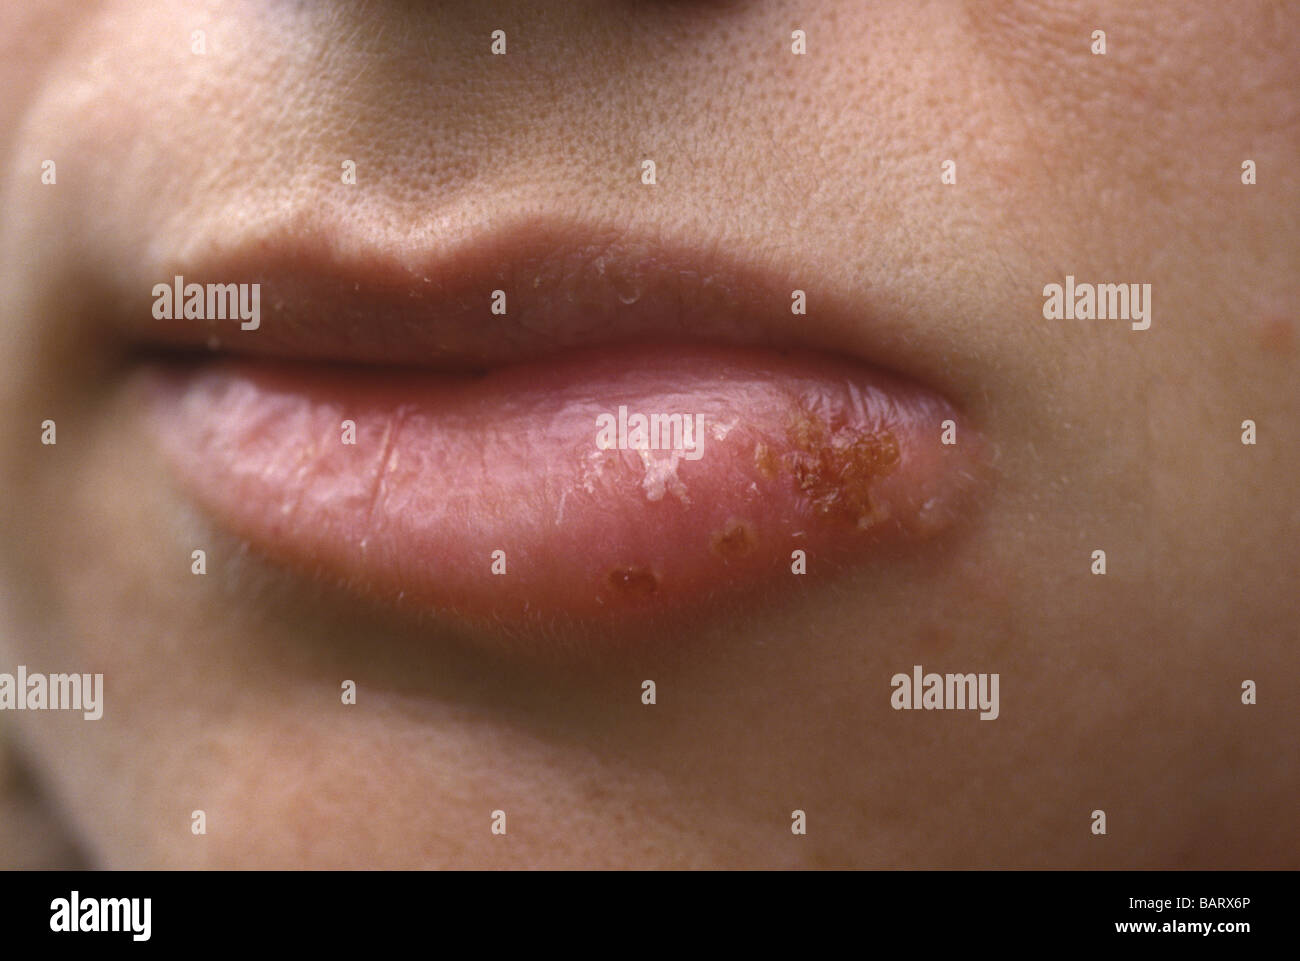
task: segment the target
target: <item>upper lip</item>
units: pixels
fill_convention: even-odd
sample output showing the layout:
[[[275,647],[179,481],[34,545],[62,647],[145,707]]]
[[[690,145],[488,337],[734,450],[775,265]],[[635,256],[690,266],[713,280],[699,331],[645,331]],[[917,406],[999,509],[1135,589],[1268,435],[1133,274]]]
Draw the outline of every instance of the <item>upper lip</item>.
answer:
[[[824,351],[895,370],[943,389],[947,351],[939,330],[863,296],[864,283],[851,290],[819,279],[818,272],[770,253],[750,250],[743,259],[707,246],[554,216],[520,218],[451,242],[414,246],[359,238],[347,227],[299,218],[234,239],[198,245],[202,253],[151,267],[154,273],[121,293],[120,327],[129,340],[179,348],[210,348],[229,353],[323,362],[412,366],[451,371],[475,370],[537,360],[569,349],[643,342],[751,346]],[[171,283],[178,274],[188,283],[260,283],[261,322],[258,330],[243,331],[234,320],[157,320],[152,315],[148,297],[154,283]],[[492,313],[494,291],[505,293],[506,314]],[[803,291],[807,313],[793,313],[794,291]]]

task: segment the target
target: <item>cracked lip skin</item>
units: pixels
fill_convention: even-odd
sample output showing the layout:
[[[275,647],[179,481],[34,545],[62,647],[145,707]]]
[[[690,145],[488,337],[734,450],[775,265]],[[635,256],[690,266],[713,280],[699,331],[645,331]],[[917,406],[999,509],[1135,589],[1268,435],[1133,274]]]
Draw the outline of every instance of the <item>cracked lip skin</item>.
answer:
[[[563,625],[617,637],[690,616],[802,591],[804,580],[823,580],[860,559],[931,549],[970,512],[982,473],[984,443],[965,415],[942,394],[856,348],[863,321],[851,303],[818,307],[815,284],[580,225],[530,222],[430,254],[396,253],[343,244],[328,230],[285,229],[170,268],[160,282],[261,284],[261,325],[243,332],[237,320],[158,320],[137,296],[125,316],[131,338],[169,347],[208,349],[146,365],[141,374],[153,428],[182,488],[221,526],[288,569],[335,579],[366,598],[513,638]],[[792,290],[812,286],[808,316],[791,313]],[[638,413],[663,428],[661,437],[633,433]],[[345,443],[346,421],[354,424],[355,443]]]

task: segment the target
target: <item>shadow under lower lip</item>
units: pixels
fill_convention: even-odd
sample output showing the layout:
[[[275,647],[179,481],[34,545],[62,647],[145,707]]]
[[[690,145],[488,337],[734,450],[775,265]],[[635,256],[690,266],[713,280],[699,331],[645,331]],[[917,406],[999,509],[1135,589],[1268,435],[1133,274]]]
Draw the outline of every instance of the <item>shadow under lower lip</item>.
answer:
[[[153,406],[161,440],[184,485],[218,520],[267,554],[296,568],[329,574],[367,594],[481,625],[516,629],[559,622],[617,625],[708,608],[726,597],[771,596],[802,586],[796,582],[895,545],[930,539],[959,519],[967,508],[979,453],[978,439],[949,402],[915,384],[835,358],[722,348],[610,348],[471,378],[376,370],[219,362],[157,380]]]

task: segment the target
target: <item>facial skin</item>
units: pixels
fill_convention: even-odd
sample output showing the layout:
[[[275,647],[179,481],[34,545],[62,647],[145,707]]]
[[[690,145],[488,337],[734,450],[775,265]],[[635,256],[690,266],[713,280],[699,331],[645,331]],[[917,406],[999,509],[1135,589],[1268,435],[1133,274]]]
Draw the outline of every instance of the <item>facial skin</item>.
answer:
[[[73,712],[0,713],[0,727],[89,865],[109,867],[1296,867],[1298,539],[1295,316],[1300,259],[1297,171],[1300,14],[1285,4],[743,3],[438,4],[6,0],[1,7],[0,391],[3,546],[0,670],[103,672],[105,716],[89,723]],[[118,306],[210,248],[254,242],[269,225],[329,225],[390,249],[444,246],[506,219],[562,217],[680,241],[792,277],[810,297],[862,303],[862,337],[887,340],[913,377],[964,410],[989,445],[992,474],[962,527],[906,553],[808,579],[733,617],[698,619],[606,662],[531,662],[468,644],[438,620],[390,614],[332,582],[281,569],[215,521],[175,481],[129,385],[139,347],[120,334]],[[890,679],[918,663],[927,671],[1000,673],[1001,715],[892,709]],[[1152,324],[1043,318],[1043,285],[1077,281],[1152,284]],[[190,574],[192,549],[209,556],[207,576]],[[57,421],[57,446],[39,443],[44,419]],[[488,53],[496,28],[509,36],[506,56]],[[340,183],[342,160],[357,161],[357,185]],[[807,31],[807,55],[790,53],[793,29]],[[657,161],[657,185],[640,183],[643,159]],[[357,704],[340,704],[342,680],[356,680]],[[1106,30],[1107,54],[1090,54],[1093,30]],[[1240,703],[1244,680],[1258,683],[1258,704]],[[793,810],[807,812],[807,835],[791,834]],[[57,162],[57,185],[40,183],[44,160]],[[956,160],[956,184],[939,182],[943,160]],[[494,810],[507,812],[508,834],[490,832]],[[1243,160],[1255,160],[1258,184],[1241,183]],[[657,704],[640,702],[645,678],[656,680]],[[1243,420],[1257,424],[1258,443],[1241,444]],[[206,812],[207,835],[190,832],[193,811]],[[1106,811],[1107,835],[1091,832],[1093,811]]]

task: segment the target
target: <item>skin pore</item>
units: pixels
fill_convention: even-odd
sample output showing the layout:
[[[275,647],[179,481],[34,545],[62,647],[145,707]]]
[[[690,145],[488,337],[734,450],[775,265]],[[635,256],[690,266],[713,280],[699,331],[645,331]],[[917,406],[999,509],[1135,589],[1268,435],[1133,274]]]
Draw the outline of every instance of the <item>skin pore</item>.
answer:
[[[1296,335],[1300,18],[1288,4],[790,3],[348,3],[0,1],[0,477],[4,478],[0,670],[103,672],[105,716],[89,723],[76,712],[0,712],[0,738],[27,786],[8,793],[49,846],[46,861],[109,867],[1297,867],[1293,822],[1298,702]],[[283,569],[190,499],[153,437],[132,377],[141,349],[118,318],[177,264],[257,242],[274,228],[337,231],[396,250],[447,246],[492,226],[563,218],[601,225],[602,242],[643,236],[717,252],[808,291],[809,303],[862,305],[840,337],[875,344],[979,427],[992,473],[961,525],[932,543],[804,579],[762,605],[686,620],[665,637],[604,658],[523,660],[465,640],[457,627],[357,599],[337,580]],[[1001,714],[893,710],[890,679],[920,663],[927,671],[998,672]],[[1042,289],[1066,280],[1152,285],[1150,329],[1119,319],[1045,319]],[[194,548],[207,551],[208,574],[190,574]],[[507,31],[508,53],[489,53],[494,29]],[[357,682],[357,704],[340,704],[342,680]],[[791,54],[792,30],[807,32],[807,55]],[[807,812],[807,835],[790,833],[793,810]],[[1258,704],[1241,704],[1244,680],[1259,684]],[[40,444],[45,419],[57,422],[57,445]],[[356,185],[339,182],[344,159],[356,161]],[[509,816],[506,836],[490,832],[495,810]],[[1106,811],[1107,835],[1091,832],[1093,811]],[[1241,444],[1244,420],[1257,424],[1257,444]],[[656,160],[656,184],[641,182],[644,159]]]

